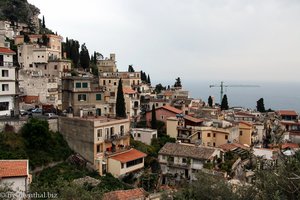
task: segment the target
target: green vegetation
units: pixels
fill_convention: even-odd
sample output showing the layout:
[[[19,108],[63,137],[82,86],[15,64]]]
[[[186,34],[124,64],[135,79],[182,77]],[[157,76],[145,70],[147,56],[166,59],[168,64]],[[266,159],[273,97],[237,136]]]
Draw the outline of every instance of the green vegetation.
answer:
[[[60,133],[56,132],[55,133],[50,131],[47,121],[44,121],[33,118],[27,123],[23,126],[19,134],[12,132],[6,132],[0,133],[0,159],[29,159],[30,166],[33,168],[44,165],[47,165],[48,163],[60,161],[65,160],[72,152],[68,145]]]
[[[72,61],[74,67],[78,67],[79,59],[79,49],[80,45],[78,41],[76,40],[66,38],[66,42],[63,42],[62,45],[63,52],[66,52],[66,57]]]
[[[36,7],[35,6],[28,3],[27,0],[1,0],[0,3],[0,20],[6,20],[14,22],[19,22],[28,24],[32,32],[34,28],[31,20],[33,16],[40,14],[40,10]]]
[[[160,83],[156,85],[154,90],[156,94],[162,93],[161,92],[162,90],[166,90],[166,87],[165,87]]]
[[[182,87],[182,85],[180,77],[179,77],[175,79],[176,81],[174,85],[174,87]]]
[[[126,112],[124,96],[123,91],[122,81],[120,78],[119,80],[117,93],[116,106],[116,116],[118,117],[122,117],[122,118],[126,117]]]
[[[264,104],[264,100],[265,99],[261,98],[257,101],[257,107],[256,105],[257,111],[262,112],[266,112]]]
[[[128,72],[135,72],[135,71],[132,65],[129,65],[128,70]]]
[[[152,115],[151,120],[151,128],[153,129],[157,129],[157,125],[156,112],[155,105],[153,104],[152,106],[151,117]]]
[[[212,97],[210,96],[209,95],[208,102],[209,107],[212,107],[213,103]]]
[[[221,104],[221,110],[228,110],[229,109],[227,96],[226,93],[223,97]]]
[[[80,58],[80,66],[85,69],[88,69],[90,65],[90,59],[89,52],[85,44],[85,43],[81,45]]]

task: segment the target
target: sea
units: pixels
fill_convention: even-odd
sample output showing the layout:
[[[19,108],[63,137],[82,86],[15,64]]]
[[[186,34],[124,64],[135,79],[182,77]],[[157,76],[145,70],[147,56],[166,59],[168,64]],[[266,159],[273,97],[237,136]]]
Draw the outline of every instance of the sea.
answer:
[[[224,81],[224,85],[253,85],[259,87],[224,87],[224,92],[227,96],[229,105],[231,107],[241,107],[253,109],[256,109],[257,102],[260,98],[264,99],[265,110],[271,108],[272,110],[289,109],[295,110],[296,112],[300,113],[300,82],[281,82],[245,81]],[[182,81],[183,89],[189,91],[189,96],[195,98],[199,98],[207,102],[209,96],[213,96],[216,103],[220,103],[220,87],[208,87],[211,85],[220,85],[222,81],[191,81],[185,80]]]

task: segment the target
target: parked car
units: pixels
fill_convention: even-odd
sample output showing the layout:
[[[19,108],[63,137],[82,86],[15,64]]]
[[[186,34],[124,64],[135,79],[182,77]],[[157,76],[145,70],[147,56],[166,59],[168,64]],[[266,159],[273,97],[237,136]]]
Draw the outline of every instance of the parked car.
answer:
[[[33,109],[31,112],[34,113],[42,113],[42,109],[38,108]]]
[[[45,115],[50,119],[54,119],[58,118],[58,115],[57,115],[53,113],[46,113]]]
[[[21,116],[29,115],[28,114],[28,112],[24,110],[21,110],[19,111]]]

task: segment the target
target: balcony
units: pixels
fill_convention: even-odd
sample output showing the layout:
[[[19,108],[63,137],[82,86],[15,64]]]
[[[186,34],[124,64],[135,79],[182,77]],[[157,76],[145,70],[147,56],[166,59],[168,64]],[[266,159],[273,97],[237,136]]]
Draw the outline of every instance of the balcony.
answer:
[[[105,138],[105,142],[111,142],[117,140],[126,139],[129,135],[129,131],[128,133],[120,134],[114,134],[110,136],[106,136]]]
[[[168,161],[167,164],[167,166],[172,167],[178,168],[187,169],[191,166],[190,165],[189,163],[177,163],[170,161]]]
[[[177,130],[186,131],[192,131],[192,129],[190,126],[189,128],[182,126],[177,126]]]
[[[0,61],[0,67],[14,67],[14,63],[12,62],[10,62]]]

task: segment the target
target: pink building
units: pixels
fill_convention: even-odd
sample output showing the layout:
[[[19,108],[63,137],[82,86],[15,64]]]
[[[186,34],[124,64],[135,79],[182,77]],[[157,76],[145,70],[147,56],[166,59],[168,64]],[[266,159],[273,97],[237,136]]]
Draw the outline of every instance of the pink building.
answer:
[[[166,120],[170,117],[176,117],[177,114],[180,114],[184,112],[174,107],[167,105],[164,106],[156,109],[156,118],[157,120],[162,121],[166,123]],[[147,111],[146,116],[146,120],[149,127],[152,117],[152,111],[150,110],[151,111]]]

